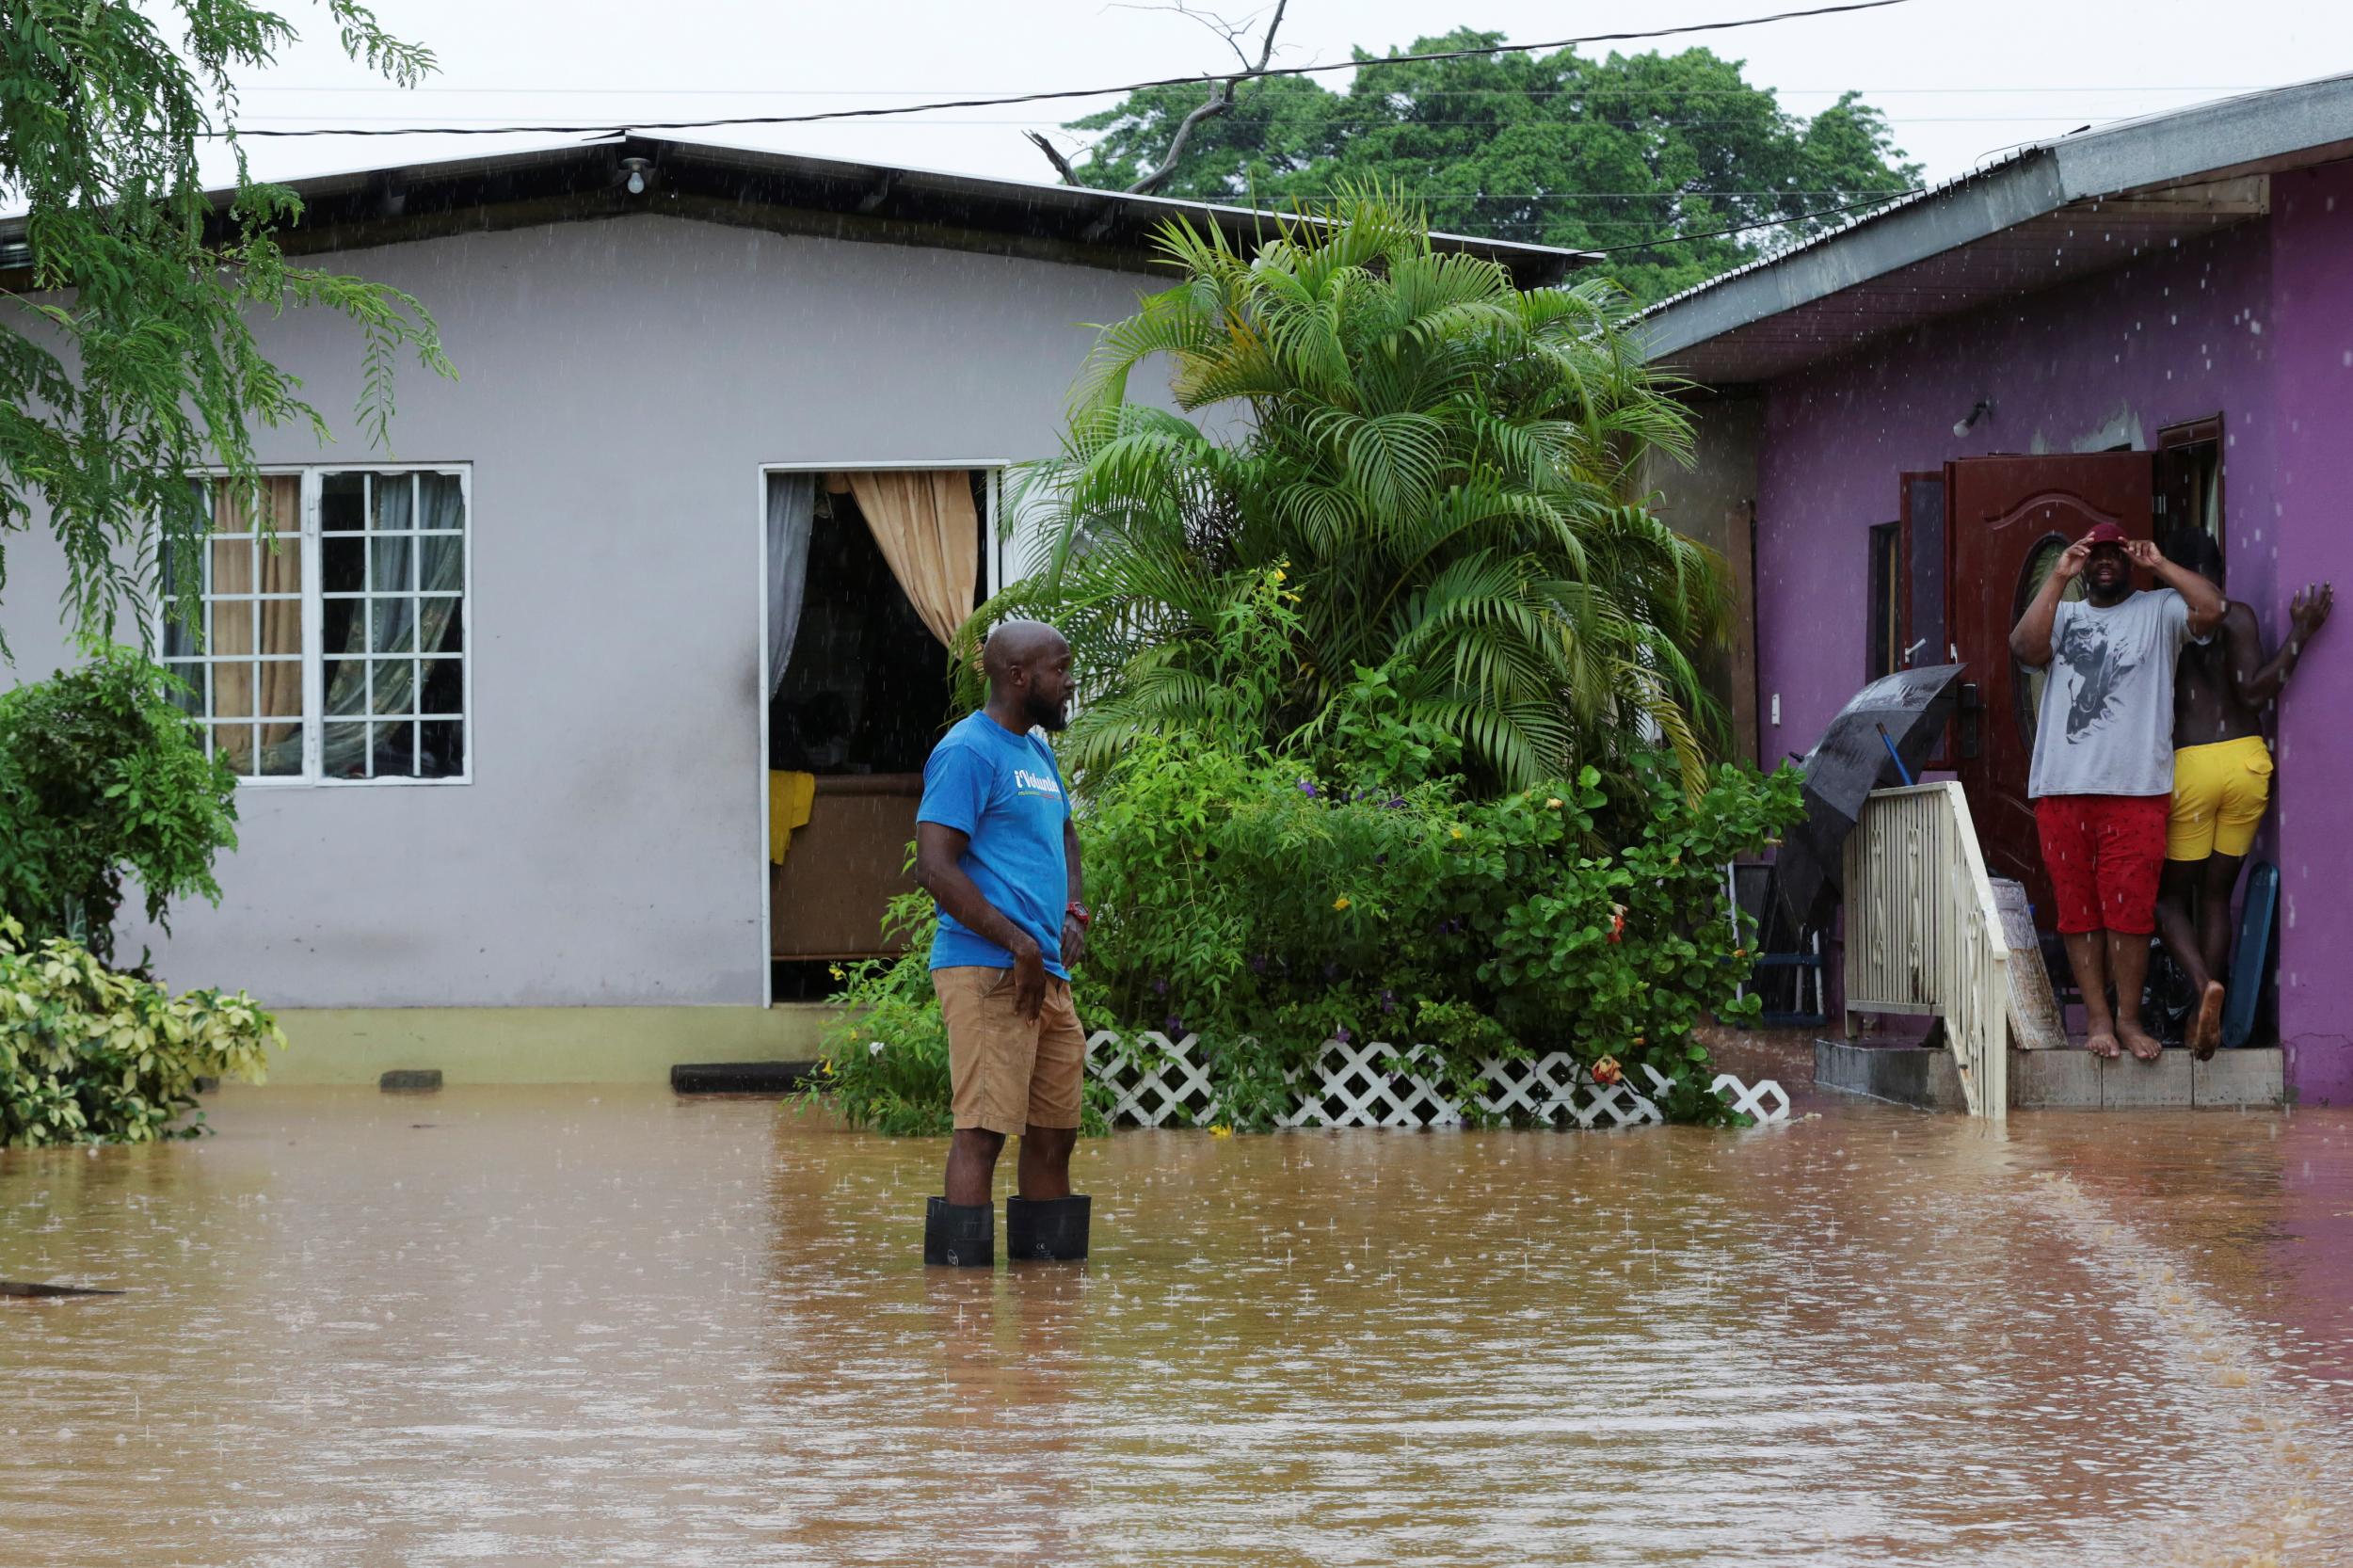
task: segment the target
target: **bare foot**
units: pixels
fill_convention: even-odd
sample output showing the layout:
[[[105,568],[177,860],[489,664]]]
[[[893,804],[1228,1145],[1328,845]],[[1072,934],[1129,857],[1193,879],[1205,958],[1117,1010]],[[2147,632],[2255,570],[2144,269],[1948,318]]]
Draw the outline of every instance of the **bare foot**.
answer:
[[[2219,981],[2209,981],[2201,994],[2200,1003],[2188,1032],[2188,1042],[2197,1060],[2203,1061],[2212,1058],[2220,1041],[2221,1017],[2226,993],[2225,986]]]
[[[2162,1047],[2159,1042],[2135,1022],[2118,1019],[2116,1033],[2135,1057],[2145,1063],[2153,1063],[2160,1058]]]
[[[2086,1048],[2096,1056],[2112,1060],[2120,1057],[2120,1049],[2115,1034],[2105,1031],[2094,1031],[2086,1039]]]

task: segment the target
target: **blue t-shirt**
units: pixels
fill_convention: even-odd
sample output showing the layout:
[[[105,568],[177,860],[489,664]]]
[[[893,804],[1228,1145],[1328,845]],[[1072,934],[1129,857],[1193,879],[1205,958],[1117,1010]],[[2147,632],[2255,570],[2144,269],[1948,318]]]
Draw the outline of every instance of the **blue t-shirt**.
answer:
[[[1060,956],[1060,933],[1068,899],[1064,833],[1071,812],[1054,757],[1044,742],[1028,733],[1015,734],[981,711],[953,725],[929,757],[918,822],[937,824],[965,833],[970,840],[960,863],[984,899],[1038,942],[1048,973],[1067,980]],[[968,929],[942,909],[930,961],[931,968],[964,967],[1012,968],[1011,952]]]

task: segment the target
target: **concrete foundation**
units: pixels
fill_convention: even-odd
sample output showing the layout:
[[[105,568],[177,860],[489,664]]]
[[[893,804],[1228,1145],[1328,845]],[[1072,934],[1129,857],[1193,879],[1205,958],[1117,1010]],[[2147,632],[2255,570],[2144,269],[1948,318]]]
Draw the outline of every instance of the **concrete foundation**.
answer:
[[[2081,1049],[2011,1052],[2009,1066],[2011,1110],[2126,1110],[2151,1108],[2232,1108],[2285,1104],[2283,1055],[2277,1048],[2224,1051],[2201,1064],[2185,1050],[2169,1049],[2153,1064],[2126,1057],[2108,1062]],[[1907,1041],[1846,1041],[1820,1039],[1815,1045],[1815,1080],[1817,1087],[1930,1110],[1963,1112],[1966,1100],[1949,1051]]]

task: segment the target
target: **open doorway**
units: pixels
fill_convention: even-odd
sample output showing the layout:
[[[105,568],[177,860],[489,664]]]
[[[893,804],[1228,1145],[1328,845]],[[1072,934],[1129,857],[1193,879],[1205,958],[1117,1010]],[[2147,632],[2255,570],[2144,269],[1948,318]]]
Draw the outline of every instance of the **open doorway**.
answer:
[[[769,936],[773,1000],[820,1000],[838,988],[831,968],[844,960],[888,955],[898,950],[881,929],[888,901],[914,887],[906,865],[925,760],[952,715],[952,683],[948,638],[985,594],[997,473],[992,468],[772,472],[765,475],[771,627],[767,708]]]

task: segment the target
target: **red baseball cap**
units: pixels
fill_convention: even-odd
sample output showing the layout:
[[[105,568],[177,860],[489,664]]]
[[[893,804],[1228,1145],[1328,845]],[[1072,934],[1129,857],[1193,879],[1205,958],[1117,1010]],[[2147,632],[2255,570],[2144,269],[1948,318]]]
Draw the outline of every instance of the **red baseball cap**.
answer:
[[[2093,525],[2081,538],[2079,542],[2089,546],[2110,544],[2121,545],[2127,542],[2127,536],[2119,525],[2111,521],[2101,521]]]

